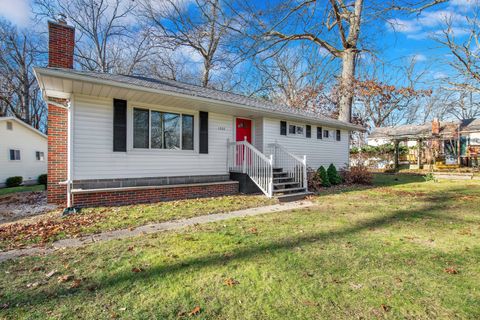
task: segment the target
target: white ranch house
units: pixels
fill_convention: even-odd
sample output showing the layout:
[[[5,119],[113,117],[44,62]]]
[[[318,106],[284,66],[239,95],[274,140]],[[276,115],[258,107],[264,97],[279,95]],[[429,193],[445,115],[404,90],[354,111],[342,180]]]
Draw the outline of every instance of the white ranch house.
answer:
[[[163,199],[175,198],[174,188],[229,184],[232,179],[240,181],[240,190],[244,190],[242,174],[267,196],[294,194],[303,194],[307,191],[306,178],[306,166],[314,168],[332,163],[340,168],[349,164],[349,146],[350,130],[362,130],[358,126],[299,110],[243,96],[170,80],[83,71],[62,67],[62,63],[51,59],[48,68],[35,68],[35,73],[53,119],[65,116],[66,128],[57,127],[58,120],[49,121],[49,128],[61,135],[64,128],[66,143],[66,173],[64,179],[48,182],[67,186],[68,205],[98,205],[94,198],[100,196],[124,203],[129,201],[119,193],[128,191],[140,194],[141,190],[157,190],[153,198],[158,200],[158,189],[163,189]],[[60,23],[51,23],[50,27],[66,29],[70,27]],[[235,180],[233,189],[229,189],[226,193],[239,189]],[[48,170],[57,170],[52,163]],[[50,54],[57,48],[50,46]],[[192,196],[203,196],[196,191]]]

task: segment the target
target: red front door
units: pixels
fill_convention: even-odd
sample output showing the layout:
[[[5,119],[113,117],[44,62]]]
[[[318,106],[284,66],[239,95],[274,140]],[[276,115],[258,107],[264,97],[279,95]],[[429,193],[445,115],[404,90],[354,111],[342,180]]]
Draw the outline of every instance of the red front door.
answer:
[[[236,141],[244,141],[246,136],[246,140],[250,143],[252,143],[252,121],[247,119],[237,118],[236,119]]]

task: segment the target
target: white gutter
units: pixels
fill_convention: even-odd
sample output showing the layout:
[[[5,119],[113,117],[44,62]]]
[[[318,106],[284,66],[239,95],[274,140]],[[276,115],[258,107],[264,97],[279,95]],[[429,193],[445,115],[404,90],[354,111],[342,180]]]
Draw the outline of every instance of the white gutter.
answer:
[[[146,87],[132,84],[128,84],[111,80],[100,79],[83,75],[70,73],[59,70],[44,68],[33,68],[36,77],[42,85],[42,91],[46,92],[43,83],[40,79],[39,75],[52,76],[60,77],[71,80],[85,81],[92,83],[117,87],[136,90],[153,93],[166,95],[183,98],[199,100],[203,102],[221,104],[231,107],[251,111],[262,112],[277,117],[280,115],[289,118],[305,121],[305,120],[316,123],[320,123],[326,125],[330,125],[339,128],[358,131],[366,131],[363,127],[336,120],[322,119],[317,119],[281,111],[271,111],[248,106],[241,104],[219,100],[174,92]]]

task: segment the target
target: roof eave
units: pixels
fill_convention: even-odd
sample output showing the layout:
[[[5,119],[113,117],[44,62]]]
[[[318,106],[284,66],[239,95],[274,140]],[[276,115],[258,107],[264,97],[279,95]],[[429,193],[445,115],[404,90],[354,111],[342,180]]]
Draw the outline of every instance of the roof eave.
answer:
[[[44,98],[50,96],[43,86],[42,76],[54,76],[72,80],[84,81],[104,85],[114,86],[126,89],[129,89],[178,97],[191,99],[206,102],[220,103],[224,105],[236,108],[263,113],[269,115],[276,116],[280,115],[285,118],[312,122],[324,125],[328,125],[343,129],[355,131],[365,131],[364,127],[332,119],[317,119],[305,116],[279,111],[270,111],[249,106],[226,101],[184,94],[152,88],[110,80],[101,79],[77,74],[73,74],[53,69],[48,68],[34,67],[34,73],[39,83],[40,83]],[[59,92],[52,92],[52,96],[57,93]]]

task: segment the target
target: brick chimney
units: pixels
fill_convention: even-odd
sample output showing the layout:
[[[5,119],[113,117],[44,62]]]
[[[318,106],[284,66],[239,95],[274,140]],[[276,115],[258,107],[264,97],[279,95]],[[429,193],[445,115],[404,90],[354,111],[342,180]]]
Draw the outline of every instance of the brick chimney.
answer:
[[[440,131],[440,122],[438,118],[434,118],[432,122],[432,135],[437,136],[435,135],[439,135]]]
[[[66,23],[65,16],[61,15],[57,21],[48,21],[49,37],[49,55],[48,66],[58,68],[73,68],[73,63],[75,40],[75,31],[74,27],[70,26]]]
[[[65,107],[69,105],[67,100],[53,97],[48,97],[48,172],[47,195],[48,203],[52,203],[67,206],[67,187],[65,183],[68,179],[68,115],[69,111]],[[73,69],[73,60],[75,40],[75,28],[66,24],[65,16],[60,16],[58,21],[48,21],[49,37],[49,53],[48,66],[56,68],[66,68]]]

